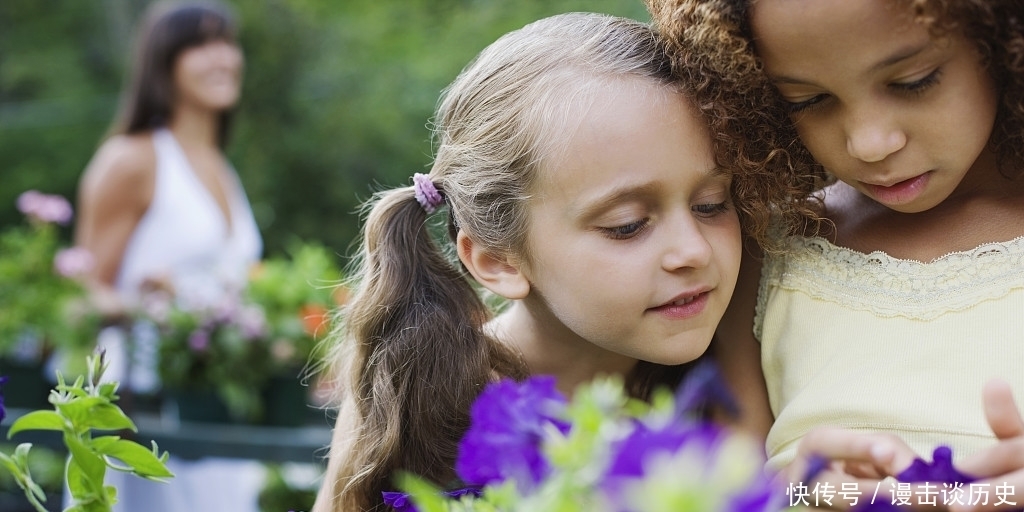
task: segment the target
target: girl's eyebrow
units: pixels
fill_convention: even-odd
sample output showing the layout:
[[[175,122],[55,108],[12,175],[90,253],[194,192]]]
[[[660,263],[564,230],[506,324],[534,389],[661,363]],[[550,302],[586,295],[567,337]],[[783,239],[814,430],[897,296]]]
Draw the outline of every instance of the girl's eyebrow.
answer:
[[[920,43],[899,49],[889,56],[881,60],[869,68],[869,71],[874,72],[912,58],[922,53],[932,44],[930,40],[922,44]]]
[[[592,199],[587,199],[572,208],[575,215],[582,218],[589,218],[597,215],[613,205],[632,200],[642,200],[656,195],[662,187],[659,183],[652,182],[638,185],[630,184],[616,187],[603,194],[599,195]],[[724,168],[716,166],[706,170],[697,171],[701,176],[699,181],[708,181],[731,176]]]
[[[897,50],[890,55],[882,59],[869,67],[866,73],[873,73],[910,59],[924,52],[931,44],[930,40],[924,43],[917,43]],[[783,75],[770,75],[771,83],[780,84],[803,85],[817,85],[812,82],[807,80]]]

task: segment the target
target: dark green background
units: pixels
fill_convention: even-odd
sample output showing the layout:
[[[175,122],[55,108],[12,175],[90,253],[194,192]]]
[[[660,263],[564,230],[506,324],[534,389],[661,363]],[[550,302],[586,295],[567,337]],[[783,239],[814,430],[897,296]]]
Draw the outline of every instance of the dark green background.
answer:
[[[247,59],[243,94],[228,154],[245,184],[270,255],[281,251],[293,237],[322,242],[339,254],[347,254],[358,230],[357,205],[378,188],[407,183],[412,172],[423,172],[431,162],[428,121],[441,90],[476,53],[501,34],[553,13],[588,10],[649,20],[640,0],[239,0],[231,3],[241,23],[240,41]],[[28,188],[65,195],[74,201],[77,180],[111,122],[128,60],[135,23],[149,2],[136,0],[1,0],[0,5],[0,229],[22,220],[14,205],[17,195]]]

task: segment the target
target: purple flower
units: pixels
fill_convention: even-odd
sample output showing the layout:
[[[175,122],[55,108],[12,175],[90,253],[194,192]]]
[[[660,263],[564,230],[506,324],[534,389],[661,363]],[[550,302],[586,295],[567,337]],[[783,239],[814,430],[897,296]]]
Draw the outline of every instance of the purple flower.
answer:
[[[18,196],[17,203],[18,210],[25,215],[43,222],[65,225],[71,220],[73,212],[70,204],[63,196],[44,194],[34,190],[29,190]]]
[[[697,423],[690,425],[673,423],[658,429],[652,429],[638,422],[628,436],[615,444],[612,449],[611,461],[605,474],[606,482],[614,484],[617,479],[628,477],[643,477],[645,473],[645,465],[652,455],[660,453],[675,453],[685,444],[695,442],[706,447],[711,453],[722,431],[711,423]]]
[[[6,411],[4,406],[4,402],[3,398],[2,389],[0,389],[0,421],[1,423],[6,416]],[[0,376],[0,388],[2,388],[2,385],[7,382],[9,377],[5,376]]]
[[[402,492],[386,491],[382,493],[384,503],[393,508],[395,512],[419,512],[409,495]],[[472,495],[478,497],[482,496],[481,488],[469,487],[443,492],[445,496],[457,499],[466,495]]]
[[[691,413],[710,405],[719,406],[732,417],[739,416],[739,408],[733,396],[716,365],[706,360],[698,364],[689,371],[685,379],[676,391],[676,409],[682,413]]]
[[[392,508],[396,512],[417,512],[417,509],[414,505],[408,494],[400,492],[390,492],[386,491],[382,493],[384,503]]]
[[[548,376],[530,378],[520,384],[507,379],[490,385],[482,392],[471,408],[471,426],[460,443],[456,466],[457,475],[467,484],[480,486],[512,479],[522,488],[531,488],[546,477],[551,469],[540,450],[546,432],[553,427],[564,433],[569,429],[568,424],[559,419],[566,406],[566,399],[555,388],[555,378]]]
[[[87,249],[80,247],[74,247],[58,251],[54,258],[54,266],[57,273],[62,276],[70,278],[74,278],[81,277],[89,273],[93,268],[95,263],[91,254]]]
[[[909,467],[898,475],[897,479],[902,482],[924,482],[947,483],[969,483],[974,482],[976,478],[962,473],[955,469],[952,463],[952,453],[950,448],[946,446],[940,446],[933,449],[933,463],[928,463],[919,458],[915,459]]]
[[[855,512],[900,512],[904,510],[903,506],[892,503],[888,498],[881,498],[883,499],[864,500],[860,500],[859,504],[851,510]]]
[[[189,348],[196,352],[203,352],[208,348],[210,341],[210,332],[205,329],[200,328],[195,330],[189,335],[188,342]]]
[[[828,458],[819,454],[815,453],[810,456],[808,462],[808,466],[801,482],[813,482],[821,472],[828,468],[831,462]]]
[[[727,512],[774,512],[780,510],[782,494],[778,488],[767,478],[762,478],[754,482],[752,486],[736,496],[732,497],[726,509]]]

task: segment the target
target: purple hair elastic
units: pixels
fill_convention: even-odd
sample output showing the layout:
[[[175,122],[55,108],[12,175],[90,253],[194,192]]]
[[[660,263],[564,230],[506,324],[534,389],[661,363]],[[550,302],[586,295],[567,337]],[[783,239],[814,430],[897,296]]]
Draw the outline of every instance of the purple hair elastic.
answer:
[[[445,200],[428,176],[420,173],[415,173],[413,176],[415,194],[415,198],[428,214],[433,213]]]

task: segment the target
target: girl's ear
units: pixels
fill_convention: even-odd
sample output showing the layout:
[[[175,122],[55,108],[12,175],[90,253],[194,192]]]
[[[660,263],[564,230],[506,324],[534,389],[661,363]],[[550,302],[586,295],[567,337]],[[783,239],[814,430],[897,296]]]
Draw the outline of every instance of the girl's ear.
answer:
[[[459,259],[477,281],[491,292],[510,300],[524,299],[530,291],[530,282],[520,269],[521,264],[504,255],[498,255],[477,244],[461,230],[457,234],[456,245]]]

